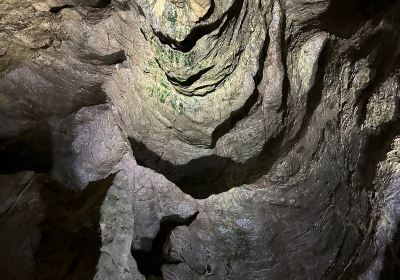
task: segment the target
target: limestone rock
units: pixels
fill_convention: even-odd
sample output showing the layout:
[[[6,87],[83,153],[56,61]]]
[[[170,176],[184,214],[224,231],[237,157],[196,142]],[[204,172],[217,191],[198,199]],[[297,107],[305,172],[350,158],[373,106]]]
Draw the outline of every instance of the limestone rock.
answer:
[[[0,2],[0,245],[0,269],[2,279],[180,279],[306,279],[394,279],[399,272],[400,102],[399,90],[400,68],[400,5],[398,1],[272,0],[5,0]]]

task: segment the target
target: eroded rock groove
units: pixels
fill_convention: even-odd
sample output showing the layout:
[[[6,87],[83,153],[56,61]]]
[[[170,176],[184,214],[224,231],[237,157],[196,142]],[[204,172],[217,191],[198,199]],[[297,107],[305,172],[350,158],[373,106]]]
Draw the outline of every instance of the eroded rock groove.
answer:
[[[26,0],[3,0],[0,5],[0,247],[0,270],[4,279],[123,279],[180,279],[242,280],[249,279],[359,279],[364,280],[395,279],[399,267],[400,175],[400,33],[400,2],[393,0],[303,0]]]

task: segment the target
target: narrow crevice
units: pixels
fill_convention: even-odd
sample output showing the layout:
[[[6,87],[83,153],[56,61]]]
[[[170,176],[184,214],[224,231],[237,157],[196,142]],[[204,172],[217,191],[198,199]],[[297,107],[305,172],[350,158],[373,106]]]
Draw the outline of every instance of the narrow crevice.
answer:
[[[213,65],[203,69],[196,73],[186,78],[184,79],[186,80],[180,80],[177,78],[171,76],[166,73],[167,78],[170,83],[176,86],[187,87],[191,86],[192,85],[197,81],[205,74],[213,68],[214,68],[214,65]],[[160,65],[158,62],[158,61],[156,62]]]
[[[198,85],[190,90],[189,95],[187,89],[190,85],[185,87],[181,87],[175,86],[176,91],[181,94],[188,96],[196,96],[203,97],[210,93],[214,92],[217,88],[225,82],[227,77],[234,71],[238,65],[239,64],[236,63],[232,64],[233,68],[230,72],[226,73],[221,77],[209,84]],[[233,61],[238,60],[239,60],[241,56],[244,51],[245,50],[241,49],[236,53],[235,53]],[[159,68],[164,70],[164,74],[166,72],[162,67],[160,63],[156,60],[158,64]],[[216,66],[211,66],[207,68],[207,72]],[[202,73],[203,76],[206,73]]]
[[[211,0],[210,3],[210,7],[206,13],[203,17],[199,18],[198,22],[202,22],[206,20],[214,13],[215,9],[215,0]]]
[[[127,60],[127,58],[126,54],[124,50],[121,50],[110,54],[102,55],[94,53],[92,53],[84,57],[85,60],[89,60],[95,64],[111,66],[113,65],[120,64]]]
[[[101,0],[97,1],[93,2],[95,3],[91,3],[94,1],[87,1],[90,2],[85,5],[85,3],[80,4],[89,7],[102,9],[107,7],[111,4],[112,0]],[[73,8],[76,6],[70,4],[66,4],[64,5],[52,7],[49,10],[50,13],[57,14],[64,9]]]
[[[49,12],[54,14],[58,14],[61,10],[69,8],[73,8],[75,6],[67,4],[65,5],[53,7],[52,6],[49,10]]]
[[[102,57],[102,61],[107,65],[111,65],[120,64],[127,60],[127,58],[126,54],[124,50],[121,50],[111,54],[105,55]]]
[[[160,222],[160,227],[158,232],[152,242],[151,249],[150,251],[134,249],[132,247],[131,251],[132,255],[136,261],[140,273],[146,277],[146,279],[162,279],[162,266],[165,264],[180,264],[179,260],[172,259],[169,254],[169,239],[172,232],[176,227],[183,226],[189,226],[196,218],[199,212],[198,212],[187,218],[183,218],[177,215],[174,215],[163,217]]]
[[[228,133],[236,126],[238,122],[248,117],[251,110],[257,104],[260,99],[260,94],[256,86],[254,91],[246,101],[244,105],[238,110],[231,113],[229,118],[219,125],[215,129],[212,134],[212,141],[209,148],[214,148],[216,145],[219,139]]]
[[[283,72],[284,74],[282,86],[282,94],[281,105],[279,109],[278,108],[278,112],[282,112],[282,123],[285,123],[286,118],[288,114],[288,100],[291,87],[288,75],[288,67],[287,63],[288,53],[290,42],[290,38],[287,40],[285,36],[286,25],[287,23],[286,19],[286,15],[283,11],[282,16],[283,14],[282,24],[281,31],[282,29],[281,48],[281,62],[283,66]],[[280,3],[280,4],[282,8],[282,3]]]
[[[213,23],[206,25],[200,25],[192,29],[191,31],[184,40],[180,42],[160,32],[153,30],[154,34],[160,41],[162,43],[169,46],[173,49],[186,53],[193,49],[199,39],[206,35],[210,33],[219,27],[222,29],[227,28],[230,24],[225,24],[221,26],[225,19],[227,23],[228,23],[235,19],[240,13],[242,9],[245,0],[236,0],[231,6],[218,20]]]
[[[92,7],[99,8],[105,8],[111,4],[112,0],[99,0],[93,5],[91,5]]]

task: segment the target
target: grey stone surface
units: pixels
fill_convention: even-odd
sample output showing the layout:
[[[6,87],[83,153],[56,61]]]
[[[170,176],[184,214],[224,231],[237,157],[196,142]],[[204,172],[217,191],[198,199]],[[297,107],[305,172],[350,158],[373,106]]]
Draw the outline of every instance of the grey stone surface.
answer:
[[[0,246],[0,269],[2,279],[216,279],[395,279],[400,273],[399,191],[400,173],[400,84],[399,25],[400,5],[399,1],[323,0],[86,0],[5,0],[0,2]]]

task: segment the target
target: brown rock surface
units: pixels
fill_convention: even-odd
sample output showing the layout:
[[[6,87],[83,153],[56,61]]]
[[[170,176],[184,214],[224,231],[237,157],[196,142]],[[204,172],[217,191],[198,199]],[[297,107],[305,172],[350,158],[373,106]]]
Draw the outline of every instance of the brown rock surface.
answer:
[[[400,2],[392,0],[104,0],[0,0],[0,245],[0,270],[2,279],[216,279],[395,279],[399,273],[400,223],[400,92],[400,37],[399,30]]]

